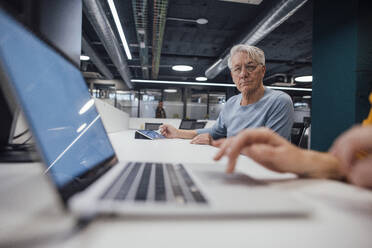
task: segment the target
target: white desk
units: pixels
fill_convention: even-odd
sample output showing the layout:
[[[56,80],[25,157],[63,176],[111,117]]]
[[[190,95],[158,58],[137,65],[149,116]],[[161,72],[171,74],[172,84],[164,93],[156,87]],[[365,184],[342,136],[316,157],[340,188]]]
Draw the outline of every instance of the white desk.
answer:
[[[239,168],[254,177],[265,178],[274,187],[282,189],[294,194],[305,203],[310,205],[315,211],[307,218],[267,218],[199,220],[195,218],[187,219],[105,218],[97,219],[79,233],[73,233],[73,218],[56,210],[56,202],[53,194],[47,185],[44,177],[40,176],[41,169],[37,164],[29,165],[1,165],[0,170],[0,179],[7,177],[6,184],[0,183],[1,202],[0,207],[1,224],[0,229],[0,246],[13,245],[17,247],[88,247],[210,247],[347,247],[372,247],[372,192],[342,183],[328,180],[291,179],[291,175],[279,176],[257,166],[243,167],[250,160],[243,158],[239,160]],[[120,160],[139,160],[202,163],[210,163],[216,149],[208,146],[191,145],[188,140],[134,140],[134,131],[126,131],[109,135]],[[215,166],[224,166],[224,162],[220,162]],[[19,205],[26,202],[29,207]],[[18,179],[10,181],[10,176]],[[32,183],[35,187],[26,187]],[[21,197],[25,192],[26,196]]]

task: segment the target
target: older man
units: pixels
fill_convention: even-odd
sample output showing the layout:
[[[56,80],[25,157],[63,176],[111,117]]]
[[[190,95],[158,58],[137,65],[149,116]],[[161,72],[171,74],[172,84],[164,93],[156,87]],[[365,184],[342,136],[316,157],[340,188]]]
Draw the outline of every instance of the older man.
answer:
[[[240,44],[233,47],[230,52],[230,56],[228,63],[232,78],[237,88],[241,93],[232,97],[227,101],[214,126],[206,129],[190,130],[180,130],[170,125],[162,125],[160,128],[161,133],[168,138],[185,138],[193,139],[190,143],[201,144],[211,144],[212,139],[216,139],[233,136],[242,130],[248,128],[267,127],[273,130],[285,138],[290,140],[290,133],[293,122],[293,104],[290,97],[286,93],[269,89],[263,86],[263,80],[266,69],[264,52],[257,47]]]

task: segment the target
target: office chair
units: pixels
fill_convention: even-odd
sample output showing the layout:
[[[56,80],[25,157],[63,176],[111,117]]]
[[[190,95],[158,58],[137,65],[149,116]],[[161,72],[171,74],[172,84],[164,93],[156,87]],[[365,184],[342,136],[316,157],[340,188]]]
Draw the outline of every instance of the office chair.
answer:
[[[298,146],[302,148],[309,149],[310,146],[308,142],[309,141],[310,129],[311,121],[311,117],[304,117],[303,120],[304,128],[301,135],[298,145]]]
[[[159,126],[163,124],[164,123],[145,123],[145,130],[154,130],[154,131],[159,129]]]
[[[302,139],[305,131],[305,127],[304,123],[296,122],[295,122],[292,127],[291,132],[291,143],[297,146],[299,146]]]

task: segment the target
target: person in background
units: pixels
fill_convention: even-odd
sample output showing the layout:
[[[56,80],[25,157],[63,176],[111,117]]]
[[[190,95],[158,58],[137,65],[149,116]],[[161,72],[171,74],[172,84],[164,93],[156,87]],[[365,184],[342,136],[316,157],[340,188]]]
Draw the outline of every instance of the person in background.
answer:
[[[223,156],[228,156],[228,166],[226,172],[231,174],[234,170],[239,153],[250,157],[265,167],[277,172],[291,172],[303,177],[338,179],[345,179],[354,184],[364,187],[372,188],[372,107],[370,113],[367,119],[363,121],[363,125],[356,125],[339,136],[335,141],[328,152],[320,152],[301,149],[293,145],[272,131],[266,128],[251,129],[244,130],[235,137],[214,141],[213,145],[221,148],[213,159],[218,160]],[[372,92],[369,98],[372,105]]]
[[[240,44],[233,47],[230,52],[230,56],[228,60],[228,66],[231,73],[232,79],[240,93],[228,99],[214,126],[210,128],[194,130],[181,130],[167,124],[161,126],[160,129],[161,134],[168,138],[179,138],[192,139],[191,143],[200,144],[211,144],[211,141],[226,137],[232,137],[242,130],[246,128],[267,127],[273,130],[286,139],[290,139],[290,135],[294,116],[293,104],[291,98],[285,92],[272,90],[263,86],[263,80],[266,69],[264,52],[260,49],[254,46]]]
[[[166,114],[164,109],[163,106],[163,102],[161,99],[158,103],[158,105],[156,109],[156,118],[166,118]]]

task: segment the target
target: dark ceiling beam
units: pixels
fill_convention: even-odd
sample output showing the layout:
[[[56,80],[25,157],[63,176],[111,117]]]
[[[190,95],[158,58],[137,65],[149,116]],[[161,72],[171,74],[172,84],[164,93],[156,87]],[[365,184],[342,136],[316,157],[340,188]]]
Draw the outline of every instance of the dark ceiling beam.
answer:
[[[310,61],[301,61],[285,60],[272,59],[268,59],[264,62],[267,64],[283,64],[294,65],[298,65],[311,66],[312,64],[312,62]]]

